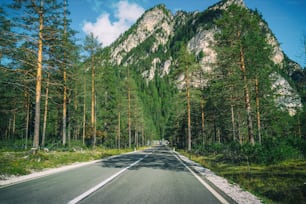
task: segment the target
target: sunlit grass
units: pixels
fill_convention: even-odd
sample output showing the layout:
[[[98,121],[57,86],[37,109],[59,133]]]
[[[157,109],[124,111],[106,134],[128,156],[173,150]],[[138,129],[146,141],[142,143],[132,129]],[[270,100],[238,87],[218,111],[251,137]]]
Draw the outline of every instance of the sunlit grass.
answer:
[[[97,147],[99,148],[76,151],[52,151],[48,152],[40,151],[36,154],[32,154],[28,151],[12,152],[0,152],[0,175],[1,177],[13,175],[25,175],[30,173],[34,171],[39,171],[44,169],[57,167],[78,162],[82,162],[100,159],[110,156],[124,153],[132,151],[131,149],[107,149]]]

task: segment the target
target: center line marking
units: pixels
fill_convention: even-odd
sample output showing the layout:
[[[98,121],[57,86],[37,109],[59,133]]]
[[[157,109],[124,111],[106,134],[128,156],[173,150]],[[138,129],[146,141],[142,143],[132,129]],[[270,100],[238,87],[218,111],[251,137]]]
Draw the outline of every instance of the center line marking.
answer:
[[[138,160],[127,167],[121,170],[107,179],[83,193],[67,203],[70,204],[75,204],[79,202],[93,193],[104,186],[111,181],[130,168],[134,166],[140,162],[141,161],[149,155],[147,153],[146,156]]]

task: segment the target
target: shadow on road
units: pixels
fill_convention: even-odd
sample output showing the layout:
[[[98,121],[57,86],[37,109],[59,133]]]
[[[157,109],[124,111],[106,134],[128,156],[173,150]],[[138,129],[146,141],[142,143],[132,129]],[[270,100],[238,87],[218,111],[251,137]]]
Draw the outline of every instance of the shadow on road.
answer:
[[[167,148],[167,147],[162,146],[158,146],[153,149],[144,150],[142,153],[138,153],[126,155],[123,155],[119,157],[112,158],[108,160],[101,163],[102,167],[117,168],[124,168],[128,166],[134,162],[144,157],[144,154],[149,154],[149,155],[136,165],[130,168],[130,170],[137,170],[141,168],[148,168],[165,170],[172,171],[188,171],[173,155]],[[153,152],[154,153],[150,154],[149,153]]]

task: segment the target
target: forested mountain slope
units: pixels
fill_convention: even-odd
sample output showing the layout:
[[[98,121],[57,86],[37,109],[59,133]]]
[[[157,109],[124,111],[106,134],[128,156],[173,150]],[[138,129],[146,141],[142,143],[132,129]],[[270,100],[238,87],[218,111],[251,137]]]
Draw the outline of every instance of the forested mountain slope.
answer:
[[[297,91],[292,76],[303,69],[297,64],[289,59],[281,49],[279,44],[268,25],[257,11],[248,10],[243,1],[237,0],[220,1],[204,11],[187,12],[179,11],[173,15],[164,5],[159,5],[145,12],[135,25],[125,33],[107,49],[106,60],[109,66],[122,70],[128,69],[133,72],[140,89],[143,108],[147,110],[146,114],[152,116],[157,132],[160,136],[176,140],[180,143],[184,143],[189,119],[192,126],[192,133],[198,140],[238,140],[242,142],[250,139],[244,138],[249,127],[243,125],[247,123],[245,104],[246,99],[242,86],[249,85],[249,106],[250,110],[249,117],[253,133],[259,141],[258,135],[260,131],[267,135],[274,134],[274,130],[269,129],[276,120],[272,120],[274,114],[288,115],[295,116],[302,108],[301,97]],[[237,76],[229,76],[224,73],[229,71],[230,63],[235,63],[232,69],[239,68],[240,64],[231,59],[224,64],[220,62],[224,59],[221,48],[231,36],[216,37],[223,32],[234,32],[222,24],[226,24],[229,20],[240,29],[244,29],[245,35],[249,35],[249,39],[241,39],[244,47],[253,49],[246,50],[245,57],[248,75],[254,75],[243,83],[243,74],[235,70]],[[225,12],[232,12],[232,18],[222,22],[218,19],[223,17]],[[252,35],[259,35],[263,43],[259,46]],[[258,55],[262,48],[266,51],[266,56]],[[190,96],[184,97],[186,91],[189,90]],[[233,90],[232,95],[228,92],[231,85]],[[243,28],[252,23],[253,28]],[[227,52],[235,52],[235,46]],[[185,55],[190,55],[188,59],[182,59]],[[257,127],[262,120],[262,127]],[[188,114],[187,102],[190,109]],[[200,142],[195,139],[194,144]],[[180,52],[186,52],[183,56]],[[232,43],[237,39],[233,38]]]

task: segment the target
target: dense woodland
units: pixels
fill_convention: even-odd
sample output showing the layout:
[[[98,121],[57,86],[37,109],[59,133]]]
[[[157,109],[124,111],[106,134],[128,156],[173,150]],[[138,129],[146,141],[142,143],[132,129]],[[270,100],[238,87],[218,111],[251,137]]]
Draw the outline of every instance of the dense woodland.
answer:
[[[167,52],[161,46],[155,54],[149,51],[155,36],[149,38],[138,47],[131,51],[131,55],[137,56],[145,53],[150,53],[150,57],[133,64],[115,65],[109,62],[110,51],[109,47],[102,48],[94,34],[87,36],[83,42],[75,37],[76,31],[71,29],[67,0],[56,1],[52,0],[38,1],[15,1],[9,6],[0,8],[0,67],[0,138],[2,146],[19,150],[32,148],[67,148],[77,145],[87,147],[103,146],[109,148],[129,148],[148,145],[151,140],[167,139],[172,146],[200,153],[222,151],[229,149],[243,151],[253,155],[253,159],[269,162],[275,158],[267,159],[273,150],[277,158],[305,157],[306,119],[304,108],[298,109],[295,115],[291,116],[275,104],[275,96],[271,87],[271,73],[277,73],[286,78],[298,92],[304,105],[306,100],[305,83],[305,69],[296,70],[289,77],[286,68],[281,69],[271,61],[272,47],[267,43],[266,34],[269,30],[264,26],[260,26],[262,17],[258,12],[232,5],[227,11],[204,12],[197,14],[198,21],[204,24],[211,20],[221,31],[215,34],[216,43],[214,47],[218,55],[217,63],[212,64],[215,71],[209,74],[201,71],[198,61],[203,57],[203,53],[190,53],[185,46],[196,30],[189,22],[181,26],[166,46]],[[168,76],[160,77],[157,73],[151,81],[144,80],[141,74],[147,62],[157,56],[162,59],[171,56],[176,59]],[[196,88],[191,85],[192,78],[195,74],[200,75],[204,82]],[[178,89],[176,78],[184,73],[183,89]],[[193,15],[186,15],[192,20]],[[127,31],[123,36],[132,31]]]

